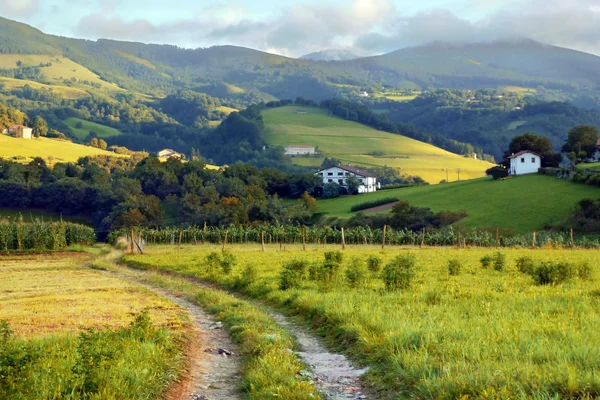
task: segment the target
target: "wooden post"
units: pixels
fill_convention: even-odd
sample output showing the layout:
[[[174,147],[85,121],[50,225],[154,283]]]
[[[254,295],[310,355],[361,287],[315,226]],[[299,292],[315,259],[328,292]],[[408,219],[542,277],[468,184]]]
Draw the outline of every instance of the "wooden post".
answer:
[[[387,229],[387,225],[384,225],[383,232],[383,234],[382,249],[386,248],[385,247],[386,235]]]
[[[574,240],[574,232],[572,227],[570,230],[571,247],[575,247]]]
[[[133,254],[134,254],[134,240],[135,242],[134,235],[134,230],[132,226],[131,231],[131,236],[130,253]]]
[[[181,247],[182,238],[183,234],[183,231],[180,231],[180,233],[178,243],[178,249],[182,248]]]
[[[282,251],[282,243],[281,239],[279,243],[280,247],[280,251]]]
[[[533,234],[532,247],[534,247],[535,249],[536,243],[536,233],[534,230]]]
[[[425,230],[423,227],[422,234],[422,238],[420,246],[422,248],[424,246],[425,238]]]
[[[342,226],[341,230],[342,242],[342,250],[345,250],[345,240],[344,229]]]
[[[227,243],[228,235],[228,230],[226,230],[224,240],[223,239],[222,251],[226,250],[225,249],[226,243]]]
[[[304,226],[302,229],[303,246],[303,251],[306,251],[306,232]]]
[[[262,252],[265,252],[265,244],[264,235],[264,231],[262,231],[261,234],[261,238]]]
[[[496,246],[498,249],[499,245],[499,229],[497,226],[496,231]]]

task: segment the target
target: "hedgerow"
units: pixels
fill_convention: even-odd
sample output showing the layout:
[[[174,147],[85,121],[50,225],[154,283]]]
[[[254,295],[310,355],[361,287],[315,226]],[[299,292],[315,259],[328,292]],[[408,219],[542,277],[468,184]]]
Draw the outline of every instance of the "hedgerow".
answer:
[[[388,198],[383,198],[371,201],[369,201],[357,204],[351,207],[351,212],[355,212],[372,208],[400,201],[401,200],[397,197],[386,197]]]

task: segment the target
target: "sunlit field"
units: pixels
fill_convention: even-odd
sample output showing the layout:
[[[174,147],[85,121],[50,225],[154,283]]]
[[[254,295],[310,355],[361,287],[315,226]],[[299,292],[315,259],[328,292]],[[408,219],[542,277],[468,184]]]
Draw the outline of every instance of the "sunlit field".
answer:
[[[145,255],[127,255],[124,261],[139,268],[162,269],[197,277],[263,300],[292,314],[298,314],[325,336],[333,347],[343,349],[360,363],[372,366],[366,379],[390,398],[406,397],[423,398],[594,398],[600,395],[600,348],[596,345],[600,340],[600,292],[598,288],[600,252],[591,250],[544,249],[539,250],[517,249],[497,249],[413,248],[381,248],[377,246],[349,246],[341,255],[342,263],[324,262],[324,251],[340,250],[340,246],[310,246],[303,252],[301,246],[267,246],[265,253],[260,251],[260,245],[229,245],[224,256],[220,246],[200,246],[184,245],[178,250],[177,246],[159,246],[148,248]],[[402,255],[401,263],[411,259],[410,254],[415,258],[412,269],[396,270],[392,261]],[[233,263],[226,262],[227,268],[215,267],[214,258],[233,256]],[[409,285],[389,286],[391,278],[409,281]],[[481,261],[486,255],[492,257],[484,269]]]

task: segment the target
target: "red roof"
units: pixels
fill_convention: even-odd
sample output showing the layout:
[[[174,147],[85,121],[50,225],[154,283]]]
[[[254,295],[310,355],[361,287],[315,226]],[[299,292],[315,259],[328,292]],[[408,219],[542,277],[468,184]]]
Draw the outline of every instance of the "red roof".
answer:
[[[540,155],[536,153],[531,151],[525,150],[526,151],[522,151],[515,153],[508,157],[510,159],[516,158],[524,154],[531,154],[542,157]]]

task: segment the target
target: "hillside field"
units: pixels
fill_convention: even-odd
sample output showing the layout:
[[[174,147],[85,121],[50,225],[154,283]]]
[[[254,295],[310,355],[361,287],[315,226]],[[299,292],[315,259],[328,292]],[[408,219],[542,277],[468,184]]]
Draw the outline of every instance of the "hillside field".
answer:
[[[428,207],[435,211],[446,210],[456,211],[465,210],[469,216],[456,224],[467,229],[489,230],[498,227],[507,232],[514,233],[524,233],[543,229],[545,225],[564,222],[577,202],[585,198],[600,199],[600,188],[570,182],[552,177],[539,175],[531,175],[496,181],[489,178],[439,185],[414,187],[380,191],[376,193],[342,197],[334,199],[319,200],[319,212],[328,216],[347,217],[354,215],[350,210],[353,205],[380,198],[395,197],[406,200],[413,206]]]
[[[34,89],[43,89],[52,91],[67,99],[78,99],[91,96],[86,91],[78,88],[56,85],[48,85],[28,80],[15,79],[4,77],[0,77],[0,83],[4,90],[8,91],[25,87],[27,85]]]
[[[0,134],[0,158],[13,159],[20,161],[27,162],[36,157],[41,157],[51,164],[58,162],[75,162],[81,157],[96,155],[104,155],[116,157],[129,157],[125,155],[119,155],[112,152],[77,144],[67,141],[44,138],[40,138],[28,140],[19,139]]]
[[[319,167],[325,156],[338,158],[345,163],[366,166],[387,166],[400,169],[402,174],[419,176],[431,183],[436,183],[446,179],[446,169],[450,170],[448,176],[450,182],[458,179],[457,169],[461,169],[460,176],[461,180],[484,177],[486,169],[490,168],[492,164],[479,160],[468,159],[422,142],[402,136],[376,130],[367,126],[328,115],[327,111],[319,108],[311,108],[292,106],[264,110],[263,115],[268,134],[267,140],[271,145],[284,146],[293,144],[318,146],[322,155],[318,157],[297,157],[293,159],[295,164]]]
[[[99,124],[94,122],[88,121],[73,117],[72,117],[65,120],[65,122],[78,139],[83,140],[87,137],[90,132],[92,131],[97,134],[98,139],[103,139],[111,137],[120,135],[122,133],[120,131],[114,128],[104,125]],[[78,122],[82,123],[82,128],[75,128]]]

